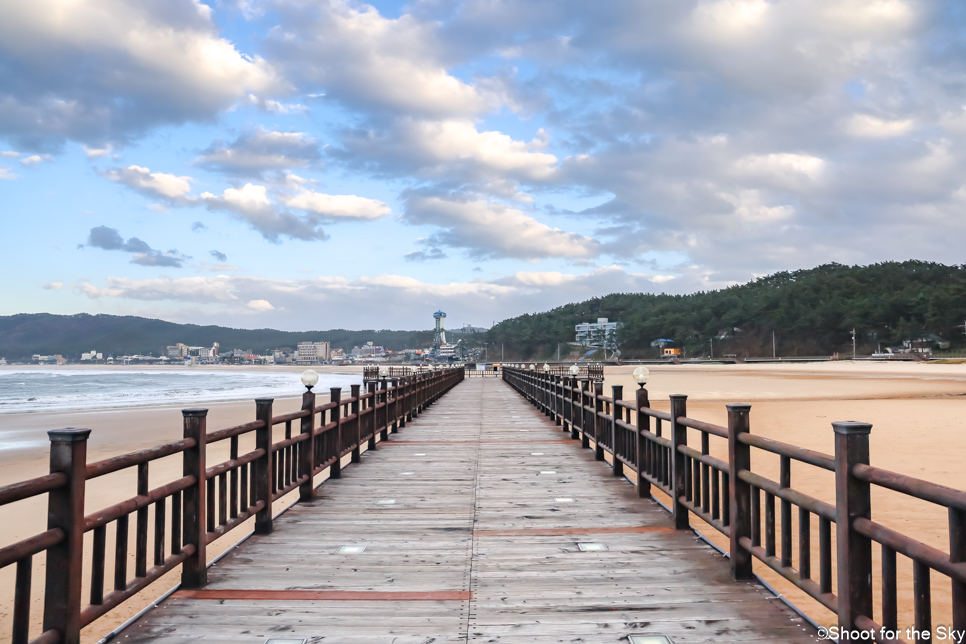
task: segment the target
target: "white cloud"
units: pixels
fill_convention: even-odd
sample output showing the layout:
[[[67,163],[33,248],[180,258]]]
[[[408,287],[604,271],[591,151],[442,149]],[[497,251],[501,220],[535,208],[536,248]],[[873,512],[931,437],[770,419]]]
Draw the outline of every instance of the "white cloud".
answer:
[[[301,132],[277,132],[260,126],[253,131],[240,136],[233,142],[216,141],[195,160],[194,164],[232,175],[245,176],[259,176],[269,171],[309,166],[318,161],[320,156],[317,142],[308,134]]]
[[[887,120],[867,115],[855,115],[847,122],[846,129],[851,136],[870,138],[890,138],[905,135],[915,126],[912,119],[894,120]]]
[[[269,302],[263,299],[259,299],[257,300],[252,300],[247,303],[247,306],[253,310],[262,312],[267,311],[274,310],[275,307]]]
[[[21,164],[28,167],[38,165],[44,161],[50,159],[50,155],[32,155],[22,159]]]
[[[20,76],[21,82],[0,84],[0,133],[27,141],[72,139],[86,142],[123,141],[156,125],[210,119],[250,91],[258,94],[284,89],[274,69],[263,58],[244,56],[227,40],[220,37],[210,8],[198,0],[172,0],[160,3],[113,0],[77,0],[65,3],[54,0],[0,3],[0,57],[6,58],[5,68]]]
[[[365,198],[353,195],[329,195],[307,190],[293,196],[281,197],[280,201],[290,207],[314,213],[328,219],[337,220],[341,219],[372,220],[379,219],[391,213],[391,208],[383,202],[373,199]]]
[[[163,199],[170,202],[179,203],[188,203],[194,198],[190,196],[192,178],[187,176],[178,176],[171,174],[156,172],[152,173],[149,168],[132,165],[125,168],[113,168],[104,172],[104,176],[113,181],[118,182],[149,197]]]
[[[582,274],[518,272],[491,280],[429,282],[395,274],[363,275],[351,279],[341,276],[327,276],[292,279],[221,275],[208,277],[164,278],[139,280],[110,276],[102,287],[83,281],[70,286],[93,299],[125,301],[171,302],[195,307],[184,312],[183,317],[194,322],[205,319],[220,319],[227,315],[259,316],[259,322],[279,328],[366,328],[375,319],[392,319],[394,328],[429,328],[433,322],[426,312],[442,307],[452,318],[489,326],[491,322],[525,311],[539,311],[615,290],[626,292],[654,291],[661,280],[659,276],[627,272],[619,266],[605,266]]]
[[[20,156],[20,153],[15,151],[4,151],[0,152],[0,157],[7,158],[16,158]]]
[[[247,183],[242,188],[228,188],[219,196],[209,192],[201,193],[200,200],[211,210],[227,211],[248,224],[268,240],[276,243],[284,236],[296,239],[308,240],[327,239],[317,218],[309,217],[301,218],[289,213],[279,213],[268,196],[266,186]]]
[[[60,291],[63,286],[63,282],[51,282],[43,285],[42,288],[46,290],[55,290]]]
[[[113,150],[112,146],[109,144],[99,148],[83,146],[84,151],[88,159],[95,159],[109,156]]]
[[[280,7],[281,24],[270,32],[268,44],[278,60],[283,61],[290,75],[306,86],[324,88],[326,97],[357,108],[436,118],[473,115],[494,109],[501,104],[500,96],[460,80],[448,72],[444,46],[438,36],[439,25],[434,21],[421,21],[409,13],[394,19],[386,18],[370,5],[353,6],[341,0],[324,0],[313,4],[285,3]]]
[[[509,257],[521,259],[537,259],[553,257],[574,258],[589,258],[599,255],[601,245],[594,239],[548,226],[518,210],[498,202],[475,199],[461,201],[434,196],[411,195],[407,200],[405,218],[411,224],[439,226],[442,230],[431,238],[435,244],[467,249],[472,256],[485,257]]]
[[[14,173],[7,167],[0,166],[0,180],[13,180],[21,177],[19,175]]]

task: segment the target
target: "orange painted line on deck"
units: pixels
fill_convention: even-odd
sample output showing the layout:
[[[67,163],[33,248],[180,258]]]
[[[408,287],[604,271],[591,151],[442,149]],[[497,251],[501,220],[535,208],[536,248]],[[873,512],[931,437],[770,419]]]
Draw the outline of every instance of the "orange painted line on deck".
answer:
[[[605,534],[636,534],[666,532],[674,532],[675,528],[665,527],[602,527],[598,528],[552,528],[530,529],[490,530],[475,530],[474,535],[490,537],[519,536],[551,536],[574,535]]]
[[[472,598],[471,591],[369,591],[307,590],[201,589],[199,590],[180,590],[173,594],[174,598],[205,600],[256,600],[279,601],[466,601]]]

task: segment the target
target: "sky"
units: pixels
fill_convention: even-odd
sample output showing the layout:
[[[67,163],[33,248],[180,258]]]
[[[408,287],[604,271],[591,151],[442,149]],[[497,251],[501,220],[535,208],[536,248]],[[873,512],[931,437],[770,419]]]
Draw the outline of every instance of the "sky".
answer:
[[[417,0],[413,2],[324,0],[34,0],[0,3],[0,205],[3,288],[0,313],[104,313],[246,328],[430,328],[434,310],[446,310],[448,326],[490,326],[498,320],[614,292],[686,293],[734,285],[780,270],[913,259],[966,263],[966,8],[959,2],[896,0],[610,0],[600,3],[565,0]]]

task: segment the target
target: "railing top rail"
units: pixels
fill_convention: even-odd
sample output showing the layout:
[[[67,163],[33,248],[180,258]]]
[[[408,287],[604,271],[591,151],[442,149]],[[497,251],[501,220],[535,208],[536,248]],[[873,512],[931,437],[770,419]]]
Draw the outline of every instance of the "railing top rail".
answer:
[[[741,443],[809,464],[830,471],[835,471],[835,461],[832,456],[758,435],[743,432],[738,435],[737,440]]]
[[[966,512],[966,492],[869,465],[858,464],[853,467],[853,474],[860,480],[943,506]]]
[[[119,470],[138,465],[182,452],[195,446],[195,439],[184,439],[172,442],[91,463],[87,465],[86,478],[90,480]]]
[[[686,417],[680,417],[676,420],[684,426],[727,439],[729,436],[729,432],[728,428],[702,421]]]
[[[264,426],[264,421],[259,420],[243,424],[208,433],[206,437],[206,443],[209,444],[256,430]]]
[[[0,506],[49,492],[63,487],[68,482],[65,474],[57,472],[0,487]]]
[[[300,410],[298,411],[272,417],[272,426],[309,416],[313,412],[309,410]],[[339,401],[343,403],[347,401]]]

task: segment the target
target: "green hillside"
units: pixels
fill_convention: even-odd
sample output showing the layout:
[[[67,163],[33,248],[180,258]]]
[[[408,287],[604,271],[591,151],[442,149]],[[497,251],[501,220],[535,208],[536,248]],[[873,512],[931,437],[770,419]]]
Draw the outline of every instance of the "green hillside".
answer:
[[[954,349],[965,346],[961,326],[966,320],[966,267],[916,261],[857,266],[830,264],[808,270],[781,272],[726,289],[688,295],[612,294],[538,313],[504,320],[488,332],[490,347],[504,345],[507,359],[551,358],[558,342],[574,341],[574,325],[604,317],[625,323],[620,337],[623,357],[657,357],[658,349],[649,346],[653,339],[671,338],[691,356],[708,355],[712,337],[716,356],[735,354],[741,357],[772,356],[772,332],[774,331],[779,355],[828,355],[837,351],[851,356],[851,328],[856,328],[859,353],[868,353],[931,332],[951,341]]]
[[[333,348],[349,349],[368,341],[396,350],[417,346],[432,339],[432,332],[373,330],[352,331],[340,329],[324,331],[289,332],[270,329],[250,330],[188,324],[179,324],[141,317],[79,314],[70,316],[46,314],[20,314],[0,317],[0,355],[10,361],[17,361],[35,354],[60,354],[69,359],[77,360],[82,352],[94,350],[113,355],[144,354],[160,355],[164,347],[179,342],[193,346],[209,346],[218,341],[223,351],[236,348],[261,352],[284,346],[293,347],[300,341],[330,341]]]

